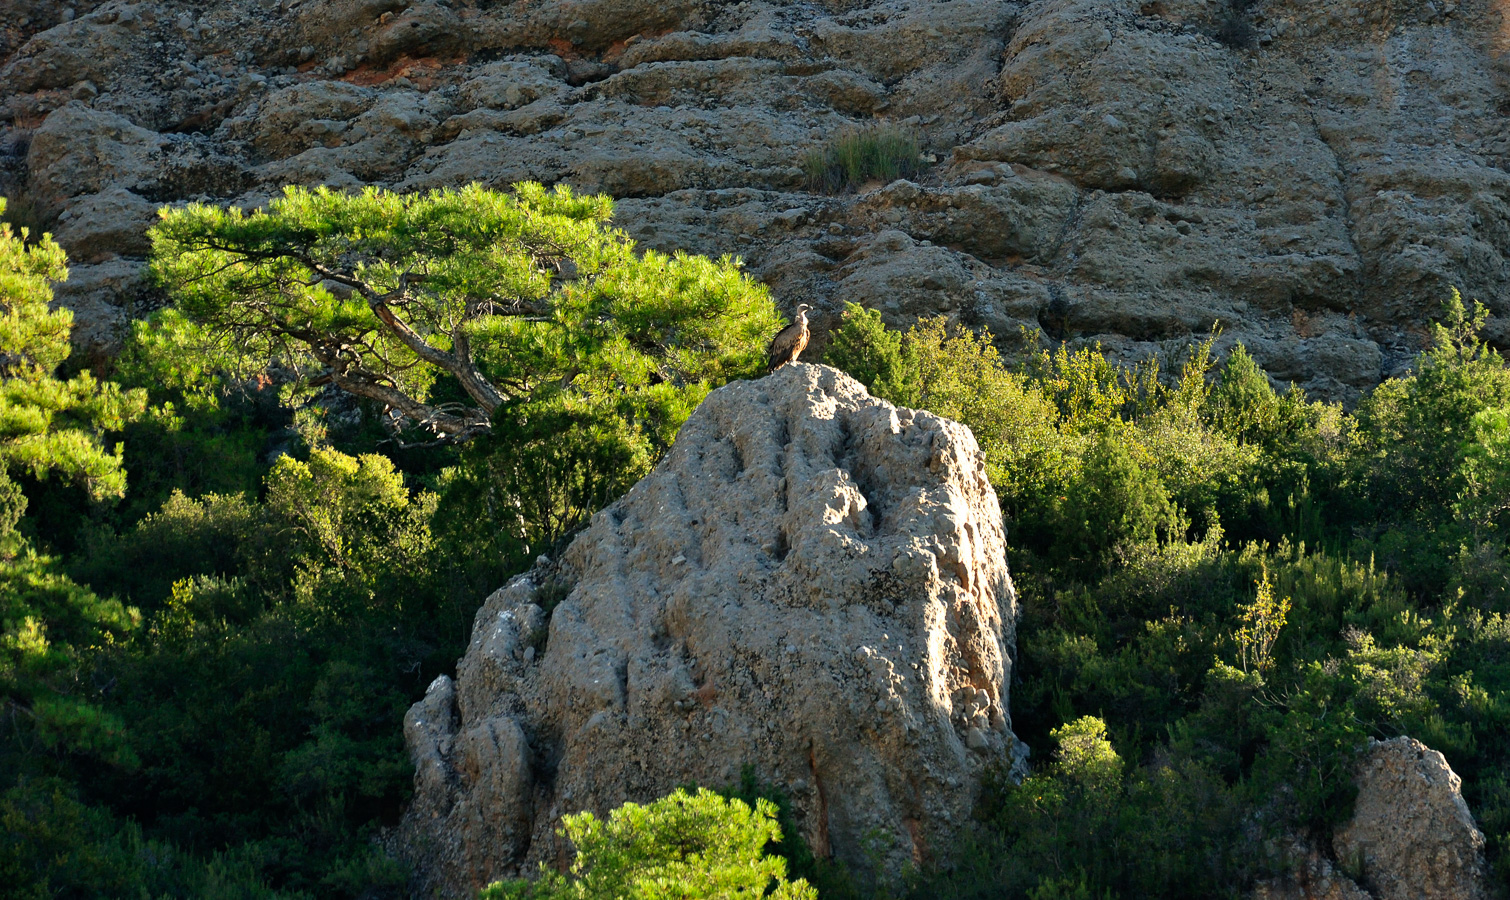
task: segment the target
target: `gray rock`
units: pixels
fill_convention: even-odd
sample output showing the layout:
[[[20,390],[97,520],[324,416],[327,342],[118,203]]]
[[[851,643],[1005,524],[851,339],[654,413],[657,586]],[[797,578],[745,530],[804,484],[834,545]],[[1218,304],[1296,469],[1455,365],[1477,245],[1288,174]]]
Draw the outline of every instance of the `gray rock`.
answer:
[[[73,362],[103,369],[119,351],[130,327],[131,320],[141,305],[140,301],[150,291],[144,263],[136,260],[113,258],[99,264],[71,265],[68,280],[54,285],[55,305],[71,309],[74,317],[71,339]]]
[[[151,247],[145,231],[157,220],[158,206],[122,187],[113,186],[100,193],[74,198],[62,214],[54,235],[74,263],[100,261],[115,255],[145,256]]]
[[[1025,325],[1080,346],[1098,342],[1129,361],[1222,326],[1225,347],[1241,339],[1280,382],[1293,381],[1317,396],[1351,402],[1418,349],[1451,286],[1491,306],[1490,339],[1510,348],[1510,126],[1500,111],[1510,61],[1496,16],[1390,6],[1353,15],[1343,6],[1276,0],[1255,13],[1251,48],[1224,26],[1227,4],[1189,0],[869,0],[858,5],[625,0],[526,0],[505,4],[349,0],[211,1],[185,9],[158,1],[83,5],[72,20],[41,0],[15,0],[30,25],[0,35],[0,190],[54,227],[63,211],[127,191],[154,203],[209,199],[255,204],[287,182],[356,188],[373,183],[408,190],[532,179],[625,197],[619,221],[655,248],[738,254],[787,301],[815,305],[815,354],[848,299],[883,309],[893,325],[938,313],[991,329],[1009,353]],[[803,162],[842,135],[879,124],[903,128],[922,141],[931,168],[900,185],[874,183],[831,196],[810,193]],[[114,227],[72,237],[93,258],[142,252],[133,212]]]
[[[163,168],[163,149],[169,142],[163,135],[138,126],[122,116],[90,108],[75,100],[49,114],[33,136],[27,158],[29,198],[46,217],[57,217],[75,198],[100,194],[113,187],[133,189],[153,181]]]
[[[1441,753],[1405,736],[1383,741],[1371,741],[1354,770],[1358,791],[1352,818],[1337,829],[1332,837],[1332,860],[1302,838],[1294,841],[1287,855],[1296,865],[1290,875],[1258,884],[1253,900],[1487,900],[1492,896],[1483,855],[1485,841],[1460,793],[1461,782]]]

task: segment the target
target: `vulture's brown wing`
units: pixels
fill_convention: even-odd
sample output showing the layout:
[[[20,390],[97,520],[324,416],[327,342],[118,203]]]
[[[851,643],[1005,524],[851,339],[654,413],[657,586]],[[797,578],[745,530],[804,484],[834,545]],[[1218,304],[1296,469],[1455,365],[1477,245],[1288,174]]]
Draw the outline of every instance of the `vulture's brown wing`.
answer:
[[[802,328],[799,322],[786,327],[773,338],[767,350],[768,364],[768,369],[773,371],[781,365],[792,360],[801,349],[799,345],[802,337]]]

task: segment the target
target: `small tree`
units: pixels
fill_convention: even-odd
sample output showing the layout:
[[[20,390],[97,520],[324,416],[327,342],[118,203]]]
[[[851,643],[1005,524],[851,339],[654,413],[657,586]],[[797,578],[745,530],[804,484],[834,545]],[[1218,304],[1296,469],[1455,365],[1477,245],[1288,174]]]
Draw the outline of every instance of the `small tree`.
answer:
[[[543,868],[537,881],[496,882],[481,893],[481,900],[722,900],[768,898],[775,900],[817,900],[817,894],[805,880],[787,881],[785,859],[764,853],[768,844],[781,840],[775,805],[768,800],[757,800],[755,808],[703,788],[692,794],[680,789],[646,806],[629,802],[613,811],[605,823],[588,811],[563,817],[563,832],[577,848],[577,857],[566,876]]]
[[[585,396],[637,396],[664,386],[691,387],[758,372],[761,348],[780,320],[765,290],[739,272],[738,261],[637,251],[631,239],[608,225],[612,200],[523,182],[509,194],[474,186],[405,196],[370,187],[359,194],[289,187],[263,211],[198,205],[165,211],[153,231],[153,271],[175,302],[140,339],[184,372],[210,369],[291,382],[297,390],[329,385],[381,404],[392,429],[422,428],[445,441],[465,440],[489,431],[498,408],[567,392]]]
[[[0,526],[19,518],[23,498],[8,486],[7,469],[41,479],[53,474],[84,486],[93,498],[118,497],[125,492],[125,474],[121,467],[119,449],[106,449],[103,434],[119,429],[144,411],[145,395],[139,391],[122,391],[112,383],[101,383],[85,372],[64,381],[56,373],[69,354],[73,312],[65,308],[51,309],[51,283],[67,279],[65,252],[47,234],[28,246],[29,233],[24,229],[16,235],[8,224],[0,223]],[[0,213],[4,213],[5,199],[0,197]]]
[[[135,627],[138,615],[113,599],[101,599],[63,574],[55,558],[38,554],[17,528],[27,508],[27,497],[7,472],[25,473],[38,480],[54,476],[82,486],[93,499],[121,496],[126,488],[119,447],[110,450],[105,443],[105,432],[118,430],[144,410],[145,394],[97,381],[87,371],[65,381],[56,374],[70,352],[71,310],[50,308],[52,282],[67,278],[64,251],[46,235],[31,244],[25,228],[18,234],[0,222],[0,710],[10,717],[15,710],[44,746],[95,755],[116,763],[129,764],[134,757],[122,741],[122,724],[80,696],[77,684],[69,684],[75,648],[106,644]]]

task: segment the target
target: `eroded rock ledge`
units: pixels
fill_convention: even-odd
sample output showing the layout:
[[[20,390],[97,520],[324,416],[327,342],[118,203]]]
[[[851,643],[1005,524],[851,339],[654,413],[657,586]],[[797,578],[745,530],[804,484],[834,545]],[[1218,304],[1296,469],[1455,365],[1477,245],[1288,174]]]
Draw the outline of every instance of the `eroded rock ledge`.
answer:
[[[733,783],[745,764],[789,793],[809,843],[866,871],[864,842],[889,836],[886,867],[948,856],[955,833],[968,819],[986,765],[1020,765],[1024,750],[1011,733],[1007,710],[1017,600],[1006,567],[1000,511],[970,430],[929,413],[895,408],[834,368],[796,363],[763,380],[731,384],[711,394],[684,426],[666,458],[624,498],[598,514],[559,561],[513,579],[481,607],[455,680],[439,677],[405,719],[405,736],[417,768],[415,798],[402,827],[402,841],[429,888],[455,896],[565,854],[553,832],[563,814],[655,798],[688,781],[715,786]],[[570,588],[549,615],[541,605]]]
[[[74,335],[85,360],[108,356],[129,320],[154,304],[139,262],[156,205],[200,199],[257,206],[287,183],[420,189],[534,179],[618,195],[616,223],[648,247],[741,255],[787,307],[815,305],[815,356],[849,300],[879,309],[893,327],[941,313],[993,331],[1010,352],[1022,326],[1133,359],[1222,325],[1221,351],[1240,339],[1272,377],[1345,402],[1411,363],[1451,286],[1491,306],[1490,340],[1510,348],[1510,8],[1501,0],[1353,4],[1282,0],[862,0],[818,3],[633,0],[143,0],[13,0],[0,6],[0,192],[69,250],[77,272],[59,294],[85,325]],[[889,122],[917,133],[937,163],[918,178],[829,197],[807,187],[802,160],[847,130]]]

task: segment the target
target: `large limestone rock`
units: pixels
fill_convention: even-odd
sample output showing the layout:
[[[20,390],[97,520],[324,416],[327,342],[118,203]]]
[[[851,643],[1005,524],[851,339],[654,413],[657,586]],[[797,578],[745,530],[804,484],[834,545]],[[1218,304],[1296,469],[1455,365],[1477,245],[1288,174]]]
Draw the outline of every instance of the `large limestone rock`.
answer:
[[[947,859],[970,814],[984,768],[1022,764],[1006,711],[1016,609],[997,502],[971,432],[957,423],[874,399],[856,382],[832,368],[795,363],[762,380],[733,384],[712,393],[685,424],[668,456],[624,498],[597,515],[554,567],[538,567],[491,596],[479,612],[455,681],[442,675],[405,718],[405,736],[416,767],[416,794],[401,831],[426,883],[455,896],[565,854],[553,832],[564,814],[587,808],[604,814],[625,801],[647,801],[689,781],[715,786],[735,782],[746,764],[790,795],[809,844],[868,873],[873,852],[893,874],[907,861]]]
[[[1361,872],[1360,880],[1377,900],[1488,900],[1483,854],[1485,841],[1460,793],[1461,779],[1452,771],[1442,754],[1413,739],[1402,737],[1371,744],[1358,770],[1359,791],[1353,818],[1335,834],[1333,844],[1338,860]]]

